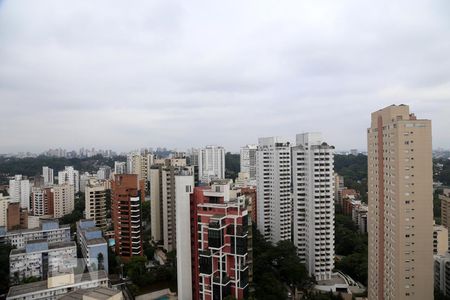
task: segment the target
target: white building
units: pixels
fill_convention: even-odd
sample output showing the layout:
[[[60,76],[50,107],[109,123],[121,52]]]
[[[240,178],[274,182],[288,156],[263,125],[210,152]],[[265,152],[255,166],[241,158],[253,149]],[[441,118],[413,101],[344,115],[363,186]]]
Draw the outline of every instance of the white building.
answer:
[[[126,162],[122,162],[116,161],[114,163],[114,174],[123,174],[127,173],[127,167]]]
[[[55,184],[54,183],[54,170],[46,166],[43,166],[42,169],[42,173],[44,180],[44,185],[46,186]]]
[[[138,180],[144,179],[145,182],[147,182],[149,177],[149,172],[150,168],[153,164],[154,160],[154,155],[149,153],[141,154],[137,152],[134,152],[127,155],[127,161],[126,165],[128,174],[138,174]]]
[[[39,299],[52,300],[56,300],[70,292],[82,289],[88,289],[100,287],[108,287],[109,280],[105,271],[101,270],[101,271],[79,274],[75,275],[73,272],[53,274],[47,280],[20,285],[11,287],[6,298],[8,300],[34,300]],[[87,297],[81,299],[92,299]]]
[[[334,157],[334,148],[323,141],[320,133],[307,133],[296,135],[296,146],[292,148],[292,162],[293,212],[293,241],[298,250],[298,254],[302,262],[306,264],[310,276],[315,276],[316,281],[330,279],[334,265]]]
[[[102,180],[110,180],[111,178],[111,168],[108,166],[102,166],[104,167],[100,167],[96,175],[97,179]]]
[[[69,184],[64,184],[62,185],[57,185],[52,188],[54,204],[54,217],[59,218],[63,216],[71,213],[74,209],[74,186]]]
[[[38,240],[46,239],[49,243],[68,242],[71,240],[70,225],[59,225],[58,219],[49,219],[47,220],[41,220],[39,228],[16,230],[8,231],[2,236],[0,238],[18,249],[24,248],[27,242],[31,241]]]
[[[155,241],[162,241],[165,249],[169,251],[175,250],[176,244],[176,189],[175,176],[180,175],[194,175],[194,167],[190,166],[186,166],[186,159],[171,159],[166,161],[166,165],[153,166],[150,171],[150,184],[151,210],[151,228],[152,236]]]
[[[30,192],[31,192],[29,180],[25,179],[23,179],[22,175],[15,175],[14,179],[10,180],[9,183],[9,190],[10,198],[12,202],[20,202],[20,207],[23,208],[29,209],[30,207]]]
[[[257,227],[266,240],[275,243],[281,240],[291,240],[291,216],[292,212],[291,191],[291,146],[289,140],[278,137],[268,137],[266,138],[260,138],[256,155],[257,167]]]
[[[199,149],[198,155],[199,177],[200,180],[205,183],[209,183],[213,179],[225,179],[225,149],[220,146],[215,146],[209,145],[202,149]]]
[[[194,180],[193,176],[175,176],[176,194],[176,217],[177,221],[176,226],[176,237],[177,259],[177,279],[178,295],[184,300],[192,300],[192,273],[191,240],[191,215],[190,196],[193,192],[194,188]]]
[[[257,145],[247,145],[243,147],[242,147],[240,151],[240,172],[247,173],[249,174],[249,179],[253,181],[257,180],[256,179],[256,157]]]
[[[13,283],[18,283],[24,279],[34,277],[45,279],[49,272],[57,272],[70,269],[77,266],[77,251],[75,242],[52,243],[50,244],[45,240],[28,241],[24,249],[12,249],[9,257],[10,281]]]
[[[75,170],[72,166],[66,166],[64,171],[59,171],[58,174],[58,185],[67,184],[74,186],[74,192],[76,193],[80,191],[80,180],[79,171]]]

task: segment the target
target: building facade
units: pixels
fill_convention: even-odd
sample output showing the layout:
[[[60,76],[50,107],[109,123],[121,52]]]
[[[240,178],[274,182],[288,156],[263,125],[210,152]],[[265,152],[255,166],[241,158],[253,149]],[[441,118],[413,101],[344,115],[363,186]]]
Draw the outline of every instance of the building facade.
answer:
[[[179,210],[177,206],[178,227],[177,236],[177,252],[185,256],[177,270],[181,275],[178,279],[178,295],[185,299],[223,299],[227,297],[232,297],[236,299],[243,299],[248,296],[249,278],[249,273],[251,261],[249,252],[249,226],[251,222],[247,209],[247,200],[245,196],[231,197],[234,193],[230,189],[230,182],[223,180],[213,181],[209,187],[199,187],[193,188],[193,181],[191,176],[176,176],[178,186],[183,186],[178,192],[177,205],[181,205]]]
[[[266,240],[275,243],[281,240],[291,240],[291,216],[292,212],[291,189],[291,146],[289,140],[278,137],[259,138],[258,150],[256,155],[257,165],[257,227]]]
[[[10,279],[11,283],[19,283],[26,278],[35,277],[42,279],[47,279],[48,273],[64,271],[77,267],[77,255],[75,242],[49,243],[45,240],[35,240],[27,242],[25,249],[12,249],[9,257],[10,267]]]
[[[30,208],[30,191],[31,193],[30,183],[28,179],[24,179],[22,175],[15,175],[14,179],[9,180],[9,191],[11,202],[19,202],[21,208],[28,209]]]
[[[104,270],[108,275],[108,246],[106,241],[103,237],[102,232],[96,225],[95,221],[91,219],[91,220],[84,219],[77,222],[77,237],[78,243],[81,249],[82,254],[87,266],[90,271]]]
[[[53,169],[46,166],[43,166],[42,169],[42,174],[44,181],[44,186],[53,185],[54,183],[54,171]]]
[[[240,172],[247,173],[249,174],[249,180],[252,181],[256,181],[256,157],[257,145],[245,145],[247,146],[242,147],[240,151]]]
[[[164,165],[155,165],[151,168],[150,173],[151,220],[151,228],[153,240],[162,242],[162,243],[167,251],[173,251],[176,247],[176,189],[175,176],[182,175],[193,175],[193,167],[189,166],[186,166],[186,160],[180,161],[180,159],[173,160],[171,159],[166,160]]]
[[[45,240],[50,243],[58,243],[69,242],[71,239],[70,229],[70,225],[59,225],[59,221],[56,219],[51,219],[47,220],[40,220],[40,227],[31,229],[15,230],[8,231],[2,236],[0,238],[18,249],[22,249],[25,248],[26,243],[30,241],[46,239]]]
[[[334,157],[334,147],[324,142],[320,133],[297,134],[296,141],[296,146],[292,148],[292,162],[293,212],[293,241],[301,261],[306,265],[310,276],[315,276],[317,281],[330,279],[334,268]]]
[[[90,179],[86,185],[85,190],[85,207],[86,219],[91,219],[95,222],[97,227],[104,229],[106,229],[107,225],[106,199],[107,193],[107,185],[105,181]]]
[[[11,287],[6,298],[8,300],[34,300],[38,299],[53,300],[59,299],[70,292],[82,289],[90,289],[100,287],[108,288],[109,282],[108,276],[103,270],[94,272],[79,274],[75,274],[72,272],[53,274],[46,280],[20,285]]]
[[[432,160],[431,121],[418,119],[411,113],[406,105],[393,105],[372,113],[371,126],[368,130],[368,234],[369,238],[368,295],[369,300],[382,299],[433,299],[433,221]]]
[[[216,146],[210,145],[203,148],[199,150],[198,155],[199,177],[200,181],[204,183],[208,183],[214,179],[225,179],[225,149],[220,146]]]
[[[80,190],[80,178],[79,171],[75,170],[72,166],[67,166],[66,165],[65,170],[61,171],[58,172],[58,185],[62,185],[66,184],[71,185],[74,187],[74,193],[78,193]]]
[[[142,203],[145,199],[144,184],[144,180],[138,180],[138,174],[116,174],[112,183],[112,220],[114,228],[115,248],[115,253],[126,260],[134,256],[143,256],[142,236],[143,232],[141,214]]]
[[[60,185],[56,185],[51,188],[51,192],[53,193],[53,216],[56,218],[60,218],[66,215],[71,213],[74,209],[75,195],[74,185],[68,184],[64,184]]]

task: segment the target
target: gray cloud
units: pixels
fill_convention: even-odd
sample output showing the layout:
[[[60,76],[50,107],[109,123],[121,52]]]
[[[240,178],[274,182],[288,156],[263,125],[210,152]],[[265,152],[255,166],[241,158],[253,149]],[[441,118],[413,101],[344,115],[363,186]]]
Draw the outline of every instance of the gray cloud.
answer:
[[[394,103],[407,103],[419,117],[433,119],[434,147],[450,147],[448,136],[450,108],[450,41],[449,5],[447,0],[355,1],[194,1],[122,1],[0,0],[0,152],[31,150],[40,151],[50,147],[78,148],[84,146],[107,147],[122,151],[140,147],[164,145],[181,149],[215,143],[234,151],[244,144],[256,142],[259,136],[280,135],[294,137],[295,133],[307,131],[321,131],[338,149],[365,148],[366,132],[371,112]]]

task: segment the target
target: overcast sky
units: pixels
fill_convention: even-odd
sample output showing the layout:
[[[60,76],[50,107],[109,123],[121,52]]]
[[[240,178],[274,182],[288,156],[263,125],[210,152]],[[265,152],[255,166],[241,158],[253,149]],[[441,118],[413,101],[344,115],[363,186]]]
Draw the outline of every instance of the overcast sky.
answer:
[[[450,148],[450,1],[404,0],[368,1],[322,0],[300,1],[192,1],[126,1],[0,0],[0,153],[23,151],[40,151],[56,147],[72,149],[83,147],[111,148],[119,151],[158,146],[182,149],[210,144],[223,145],[227,150],[236,151],[243,145],[257,142],[257,137],[278,135],[294,138],[295,134],[308,131],[321,131],[326,139],[338,149],[366,149],[366,129],[369,125],[371,112],[391,104],[408,104],[418,117],[433,119],[433,146]]]

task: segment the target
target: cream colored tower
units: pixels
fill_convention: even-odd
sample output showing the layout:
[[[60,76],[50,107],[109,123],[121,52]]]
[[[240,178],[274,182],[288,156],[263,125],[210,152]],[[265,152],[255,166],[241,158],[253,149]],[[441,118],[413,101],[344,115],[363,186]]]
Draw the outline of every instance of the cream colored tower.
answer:
[[[409,112],[409,107],[405,105],[393,105],[372,113],[371,128],[368,129],[368,192],[369,214],[368,226],[369,238],[368,295],[370,300],[387,299],[391,300],[406,299],[433,299],[433,264],[432,165],[431,120],[419,120]]]

